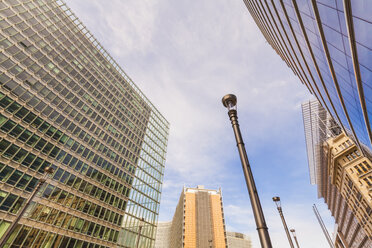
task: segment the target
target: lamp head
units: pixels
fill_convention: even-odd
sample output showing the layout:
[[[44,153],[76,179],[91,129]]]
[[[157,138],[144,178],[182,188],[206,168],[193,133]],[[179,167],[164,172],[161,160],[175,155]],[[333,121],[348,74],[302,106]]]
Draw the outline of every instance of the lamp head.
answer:
[[[45,168],[44,171],[45,173],[51,175],[54,171],[55,170],[51,167],[49,166]]]
[[[295,229],[290,229],[290,232],[294,233],[295,231]]]
[[[276,196],[272,198],[275,203],[279,209],[281,206],[280,197]]]
[[[222,99],[222,102],[225,107],[228,108],[229,112],[231,110],[236,110],[237,99],[235,95],[231,94],[229,94],[225,95]]]

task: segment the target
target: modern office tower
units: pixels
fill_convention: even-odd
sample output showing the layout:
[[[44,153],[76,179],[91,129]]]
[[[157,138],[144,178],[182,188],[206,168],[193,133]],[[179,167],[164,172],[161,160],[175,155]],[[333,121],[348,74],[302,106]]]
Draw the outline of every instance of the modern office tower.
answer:
[[[54,168],[54,173],[44,184],[7,241],[8,247],[137,247],[136,241],[139,236],[139,247],[153,247],[158,215],[169,124],[86,28],[61,0],[2,0],[0,4],[0,204],[0,237],[4,233],[16,216],[21,206],[30,195],[47,166]]]
[[[184,187],[181,193],[177,207],[173,218],[171,224],[167,223],[163,224],[162,228],[162,234],[157,236],[155,244],[156,247],[186,248],[199,248],[203,247],[208,248],[227,248],[227,244],[224,218],[222,202],[222,195],[221,190],[214,190],[206,189],[200,185],[195,188],[190,188]],[[163,246],[160,244],[166,244]]]
[[[346,0],[342,1],[308,0],[243,0],[262,33],[273,48],[306,86],[339,125],[344,132],[349,134],[361,151],[365,154],[363,144],[372,149],[371,121],[372,117],[372,87],[370,82],[372,77],[372,48],[371,44],[372,22],[372,1],[356,1]]]
[[[368,248],[372,247],[372,164],[371,160],[364,156],[354,142],[346,135],[327,111],[315,100],[302,104],[307,150],[311,183],[316,184],[318,189],[318,196],[324,199],[334,218],[337,225],[335,242],[340,248],[342,243],[345,247],[351,247]]]
[[[247,236],[241,233],[235,232],[227,232],[227,242],[228,248],[252,248],[251,241]]]

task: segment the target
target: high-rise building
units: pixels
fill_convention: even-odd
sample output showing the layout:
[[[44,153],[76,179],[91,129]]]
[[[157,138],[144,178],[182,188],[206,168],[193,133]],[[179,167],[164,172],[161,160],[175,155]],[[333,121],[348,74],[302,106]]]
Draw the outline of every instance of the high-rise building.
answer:
[[[235,232],[227,232],[227,244],[228,248],[252,248],[251,241],[247,236],[241,233]]]
[[[157,235],[156,243],[155,247],[161,247],[160,244],[169,243],[162,247],[181,248],[197,248],[201,247],[222,248],[227,248],[227,244],[224,218],[222,200],[222,195],[221,190],[214,190],[206,189],[200,185],[195,188],[190,188],[184,187],[181,193],[171,225],[167,224],[163,226],[165,230],[159,235]],[[164,234],[164,232],[168,232],[168,234]]]
[[[362,144],[372,149],[372,133],[371,128],[372,110],[372,87],[370,82],[372,77],[372,48],[371,44],[372,24],[372,2],[365,0],[356,1],[346,0],[342,1],[330,0],[244,0],[249,11],[264,36],[272,47],[306,86],[339,125],[344,132],[349,134],[364,155],[366,153]]]
[[[62,0],[2,0],[0,4],[0,214],[0,237],[4,233],[16,216],[21,206],[33,191],[45,168],[50,165],[55,171],[40,190],[8,240],[9,247],[137,247],[136,240],[140,238],[139,247],[153,247],[157,222],[168,135],[168,122],[151,103]]]
[[[336,222],[335,241],[336,247],[350,247],[367,248],[372,247],[372,161],[363,155],[360,150],[352,140],[347,136],[324,108],[315,100],[302,104],[308,158],[311,182],[318,185],[318,196],[323,198],[328,206]]]

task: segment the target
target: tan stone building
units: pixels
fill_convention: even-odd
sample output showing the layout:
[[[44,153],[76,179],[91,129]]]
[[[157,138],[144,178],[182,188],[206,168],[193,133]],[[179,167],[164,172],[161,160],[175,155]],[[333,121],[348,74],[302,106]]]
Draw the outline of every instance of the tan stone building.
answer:
[[[168,229],[168,234],[160,233],[157,234],[155,243],[155,247],[189,248],[227,248],[227,240],[226,235],[222,201],[222,195],[221,190],[216,190],[204,189],[204,186],[199,186],[196,188],[183,188],[171,225],[165,224],[159,224],[159,230],[163,229],[160,227],[165,225],[164,229]],[[169,243],[161,247],[160,245],[165,243]]]
[[[363,150],[359,149],[351,138],[352,135],[344,133],[339,126],[317,101],[311,101],[302,105],[309,164],[310,175],[312,183],[318,185],[318,196],[324,198],[336,222],[335,241],[335,246],[343,248],[353,247],[364,248],[372,248],[372,163],[370,159],[369,149],[363,146]]]
[[[241,233],[235,232],[227,232],[227,240],[228,248],[252,248],[252,246],[250,238],[245,235]]]
[[[170,221],[168,222],[158,222],[157,230],[156,234],[155,243],[155,248],[170,248],[169,244],[170,232],[172,224],[172,222]]]

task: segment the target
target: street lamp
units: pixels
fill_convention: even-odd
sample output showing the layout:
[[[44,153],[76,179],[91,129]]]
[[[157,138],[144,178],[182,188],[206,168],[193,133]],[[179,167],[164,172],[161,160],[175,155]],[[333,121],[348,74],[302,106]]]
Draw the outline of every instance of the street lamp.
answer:
[[[213,242],[212,244],[213,240],[211,239],[208,240],[209,244],[209,248],[212,248],[213,246]]]
[[[246,182],[254,216],[261,245],[262,248],[272,248],[270,238],[261,205],[255,184],[253,176],[248,159],[243,141],[240,130],[238,122],[237,111],[237,100],[236,96],[232,94],[228,94],[223,97],[222,100],[223,105],[228,109],[228,113],[233,129],[235,136],[244,174]]]
[[[37,185],[33,191],[31,195],[22,208],[20,209],[18,214],[15,219],[5,233],[0,241],[0,247],[4,247],[6,242],[15,228],[21,218],[29,205],[32,201],[36,194],[40,188],[44,183],[46,181],[47,175],[51,175],[53,173],[54,169],[51,167],[46,167],[44,170],[44,174],[42,178],[40,178]]]
[[[139,221],[139,228],[137,238],[136,247],[139,248],[140,240],[141,236],[141,232],[144,225],[144,218],[140,218],[142,219]]]
[[[292,234],[296,243],[297,247],[298,248],[300,248],[297,238],[296,234],[295,229],[290,229],[290,231]]]
[[[281,218],[283,223],[284,228],[286,232],[288,240],[290,244],[291,248],[294,248],[294,246],[289,232],[288,229],[284,216],[282,211],[280,197],[277,196],[272,198],[276,205]]]

